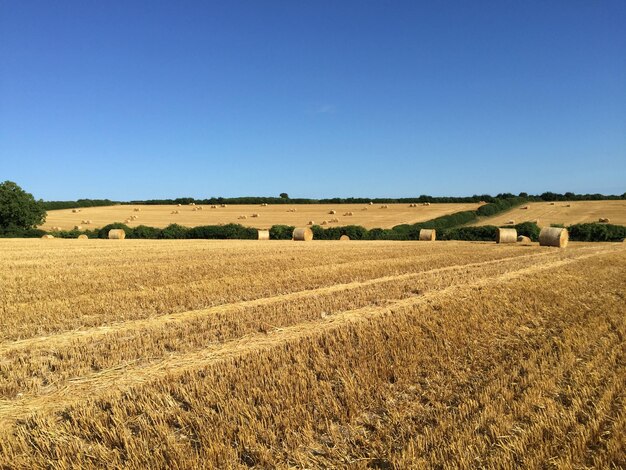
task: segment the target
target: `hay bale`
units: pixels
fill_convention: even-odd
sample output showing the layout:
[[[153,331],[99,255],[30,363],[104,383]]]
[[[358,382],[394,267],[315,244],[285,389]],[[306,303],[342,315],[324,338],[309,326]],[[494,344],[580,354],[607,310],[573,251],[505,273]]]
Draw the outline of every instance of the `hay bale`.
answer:
[[[125,231],[122,229],[111,229],[108,234],[108,238],[111,239],[125,239],[126,233],[125,235]]]
[[[295,241],[309,241],[313,240],[313,233],[311,229],[307,227],[303,228],[295,228],[292,235],[292,239]]]
[[[568,208],[572,206],[569,204],[567,204],[563,207],[568,207]]]
[[[171,211],[171,214],[177,214],[180,212],[176,210],[173,211]]]
[[[374,203],[370,201],[369,204],[369,205],[373,205]]]
[[[247,219],[247,216],[245,215],[241,215],[237,218],[239,219],[243,219],[241,220],[246,219]]]
[[[379,207],[382,209],[387,209],[388,207],[388,205],[383,205]]]
[[[429,206],[432,204],[430,202],[426,202],[422,204],[425,206]]]
[[[436,230],[434,229],[421,229],[419,233],[419,240],[422,241],[435,241],[436,239]]]
[[[539,236],[539,242],[540,246],[547,246],[558,247],[563,248],[567,246],[569,239],[569,235],[567,229],[558,227],[545,227],[541,229]]]
[[[211,205],[211,207],[210,205],[211,209],[217,209],[217,205]]]
[[[337,214],[336,213],[336,211],[335,210],[331,210],[327,213],[331,215]]]
[[[269,240],[270,238],[270,234],[269,230],[258,230],[258,240]]]
[[[315,225],[315,222],[313,221],[308,221],[307,225]]]
[[[134,208],[134,212],[139,212],[142,210],[139,208]]]
[[[251,216],[251,217],[256,218],[260,217],[259,216],[259,214],[257,213],[253,213]]]
[[[346,212],[345,214],[344,212],[344,216],[353,216],[353,212]]]
[[[181,204],[177,204],[177,207],[181,207],[183,205]]]
[[[515,221],[514,220],[511,220],[507,221],[505,225],[515,225]]]
[[[497,228],[496,243],[515,243],[517,240],[517,232],[515,228]]]
[[[554,202],[550,202],[549,205],[555,205],[555,203]]]
[[[610,223],[610,219],[608,218],[599,218],[599,222],[602,223]]]
[[[323,220],[321,223],[321,225],[327,225],[328,223],[328,221],[327,220]]]
[[[74,230],[82,230],[82,226],[78,225],[76,225],[75,227],[74,225]]]
[[[266,203],[262,203],[261,206],[264,207],[268,206],[268,204]]]
[[[72,209],[72,213],[79,213],[81,210],[82,209]]]
[[[524,210],[528,210],[529,208],[529,206],[527,205],[525,206],[523,206],[519,209]]]
[[[338,239],[341,241],[349,241],[351,240],[349,236],[344,234],[345,235],[340,235],[342,236]]]
[[[226,204],[221,204],[221,206],[219,207],[226,208],[227,207]]]
[[[82,234],[78,236],[77,239],[82,240],[88,239],[88,236],[84,234]]]
[[[124,222],[126,224],[130,223],[132,221],[129,219],[125,219]]]
[[[41,237],[43,239],[52,239],[56,238],[54,236],[49,234],[46,234]]]
[[[191,206],[195,206],[195,203],[192,202],[188,204]]]
[[[529,244],[531,243],[531,239],[529,237],[521,235],[520,234],[517,238],[517,242],[520,243],[525,244]]]

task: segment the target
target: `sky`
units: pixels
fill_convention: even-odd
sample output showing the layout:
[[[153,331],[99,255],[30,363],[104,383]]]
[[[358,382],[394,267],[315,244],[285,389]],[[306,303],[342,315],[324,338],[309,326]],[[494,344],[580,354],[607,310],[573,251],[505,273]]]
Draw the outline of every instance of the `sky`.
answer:
[[[0,0],[0,181],[11,180],[44,200],[73,200],[79,198],[139,199],[193,197],[275,196],[284,191],[292,197],[410,197],[422,194],[460,196],[476,194],[562,192],[618,194],[626,193],[626,1],[506,1],[226,1],[30,1]]]

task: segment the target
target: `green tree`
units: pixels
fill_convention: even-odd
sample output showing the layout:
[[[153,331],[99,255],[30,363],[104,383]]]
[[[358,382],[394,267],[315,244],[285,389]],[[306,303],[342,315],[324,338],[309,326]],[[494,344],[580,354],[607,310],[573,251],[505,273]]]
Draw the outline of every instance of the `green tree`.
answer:
[[[0,229],[8,230],[21,229],[31,229],[45,222],[46,214],[42,201],[36,201],[32,194],[26,192],[15,183],[10,181],[6,181],[0,184]]]
[[[283,192],[284,193],[280,193],[280,198],[285,199],[289,199],[289,198],[288,194]]]

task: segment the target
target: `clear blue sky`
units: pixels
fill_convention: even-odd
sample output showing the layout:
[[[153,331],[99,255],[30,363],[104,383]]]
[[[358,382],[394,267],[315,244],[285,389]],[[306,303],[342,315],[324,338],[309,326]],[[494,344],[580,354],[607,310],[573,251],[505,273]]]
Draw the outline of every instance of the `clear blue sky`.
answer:
[[[612,1],[318,1],[22,1],[0,0],[0,180],[12,179],[39,198],[51,200],[87,197],[125,200],[185,196],[275,195],[284,191],[294,197],[456,195],[557,191],[620,193],[626,192],[626,1]]]

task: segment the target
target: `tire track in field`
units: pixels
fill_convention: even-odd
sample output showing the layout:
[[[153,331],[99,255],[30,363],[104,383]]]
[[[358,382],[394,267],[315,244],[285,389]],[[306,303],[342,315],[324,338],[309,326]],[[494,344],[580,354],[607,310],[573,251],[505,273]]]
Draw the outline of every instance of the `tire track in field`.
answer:
[[[512,280],[535,273],[558,268],[585,259],[609,253],[614,250],[595,249],[591,252],[576,256],[567,257],[516,270],[494,277],[490,277],[467,283],[452,285],[441,290],[427,293],[421,296],[403,299],[383,307],[365,307],[336,314],[329,318],[306,322],[279,329],[263,334],[253,334],[233,340],[213,348],[177,355],[155,362],[136,366],[137,361],[119,365],[114,368],[88,375],[68,380],[66,386],[46,395],[30,396],[14,400],[0,400],[0,428],[9,426],[11,422],[37,412],[43,412],[62,408],[76,402],[76,397],[94,397],[100,394],[114,392],[148,383],[152,380],[169,373],[181,374],[189,370],[203,368],[219,362],[253,353],[260,350],[267,350],[308,337],[320,336],[350,323],[363,321],[380,316],[393,315],[395,310],[410,308],[416,305],[442,299],[465,291]]]
[[[298,291],[250,300],[222,304],[202,309],[167,314],[86,329],[66,331],[58,334],[35,337],[0,344],[0,355],[16,350],[37,347],[49,348],[58,347],[81,340],[95,340],[103,336],[129,330],[165,326],[169,324],[180,323],[202,317],[209,316],[216,313],[225,313],[238,311],[244,309],[283,303],[329,294],[342,293],[380,284],[397,281],[404,281],[430,275],[458,270],[479,269],[486,266],[515,261],[522,261],[536,258],[557,257],[564,254],[560,252],[548,253],[543,252],[519,256],[515,256],[473,263],[452,265],[425,271],[378,277],[361,281],[356,281],[317,288]]]

